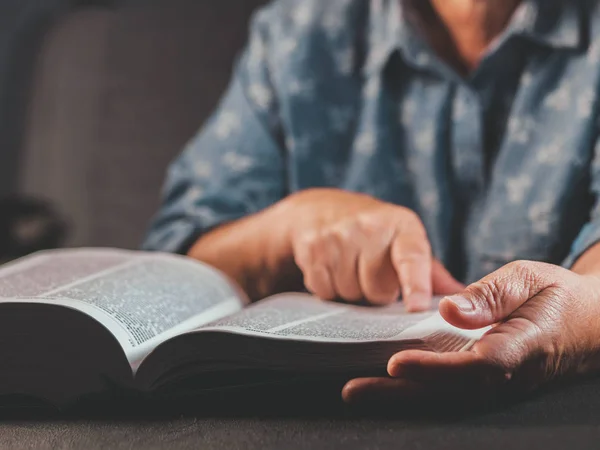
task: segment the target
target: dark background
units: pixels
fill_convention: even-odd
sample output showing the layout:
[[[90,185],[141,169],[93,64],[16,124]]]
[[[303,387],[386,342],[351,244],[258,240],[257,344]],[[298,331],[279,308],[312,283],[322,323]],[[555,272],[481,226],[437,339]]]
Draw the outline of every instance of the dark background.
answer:
[[[67,246],[107,246],[137,248],[143,238],[148,222],[158,206],[159,193],[166,167],[198,129],[214,108],[229,79],[234,61],[245,43],[250,15],[265,0],[103,0],[1,0],[0,5],[0,197],[17,194],[41,198],[58,210],[68,224]]]
[[[28,90],[28,80],[34,55],[48,26],[61,15],[74,8],[98,5],[109,6],[117,2],[108,1],[42,0],[1,0],[0,5],[0,168],[0,195],[15,191],[17,183],[14,168],[16,163],[19,144],[24,98]]]

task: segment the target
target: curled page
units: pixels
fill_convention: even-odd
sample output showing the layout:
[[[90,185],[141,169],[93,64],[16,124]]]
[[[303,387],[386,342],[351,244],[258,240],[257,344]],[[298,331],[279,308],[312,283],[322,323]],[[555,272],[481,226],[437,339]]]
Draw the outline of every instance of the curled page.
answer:
[[[57,304],[84,312],[108,328],[121,344],[130,362],[134,366],[158,344],[174,336],[241,310],[246,302],[239,290],[218,271],[208,266],[179,256],[116,250],[81,249],[40,253],[10,265],[0,271],[0,296],[7,301]]]
[[[210,329],[242,334],[283,339],[304,340],[320,342],[365,342],[399,340],[422,340],[433,335],[451,334],[471,340],[479,337],[486,331],[482,330],[472,331],[460,330],[446,323],[436,310],[415,314],[410,314],[406,312],[402,303],[398,303],[385,307],[364,307],[323,301],[305,294],[282,294],[263,301],[249,307],[239,313],[202,328],[203,331]]]

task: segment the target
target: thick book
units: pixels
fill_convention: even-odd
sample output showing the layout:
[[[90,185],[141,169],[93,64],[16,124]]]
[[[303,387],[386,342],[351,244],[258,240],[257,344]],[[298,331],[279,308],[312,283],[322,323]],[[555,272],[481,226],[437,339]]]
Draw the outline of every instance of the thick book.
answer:
[[[23,396],[38,398],[60,407],[68,405],[82,397],[116,389],[151,396],[187,396],[201,392],[294,378],[335,375],[351,377],[385,372],[387,361],[394,353],[406,349],[428,349],[435,352],[458,351],[468,348],[485,332],[460,330],[446,323],[436,311],[416,314],[406,313],[401,302],[388,307],[366,307],[323,301],[304,293],[281,294],[251,304],[244,293],[222,273],[207,265],[181,256],[108,249],[78,249],[41,252],[0,267],[0,396]]]

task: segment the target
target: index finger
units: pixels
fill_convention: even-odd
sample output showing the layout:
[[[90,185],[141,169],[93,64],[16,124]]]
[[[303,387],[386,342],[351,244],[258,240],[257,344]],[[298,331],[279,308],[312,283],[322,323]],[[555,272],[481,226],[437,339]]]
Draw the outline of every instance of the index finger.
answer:
[[[391,253],[392,264],[399,278],[402,291],[402,297],[408,311],[413,312],[425,311],[430,309],[432,305],[432,263],[431,248],[426,236],[424,233],[416,232],[398,233],[392,244]]]

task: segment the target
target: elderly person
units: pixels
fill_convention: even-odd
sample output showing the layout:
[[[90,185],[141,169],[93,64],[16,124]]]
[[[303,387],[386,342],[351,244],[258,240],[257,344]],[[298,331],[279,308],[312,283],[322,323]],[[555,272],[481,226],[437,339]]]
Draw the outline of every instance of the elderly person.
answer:
[[[254,17],[249,45],[239,60],[229,88],[215,114],[169,170],[164,202],[145,243],[146,249],[179,252],[214,265],[236,279],[252,298],[304,287],[323,298],[386,304],[401,296],[411,312],[430,308],[432,295],[447,295],[440,305],[441,314],[454,325],[468,329],[496,325],[470,352],[439,354],[415,351],[397,353],[388,364],[389,378],[352,380],[343,390],[345,400],[414,397],[476,389],[483,393],[534,388],[544,381],[600,370],[600,175],[598,84],[600,80],[600,7],[597,1],[579,0],[277,0]]]

